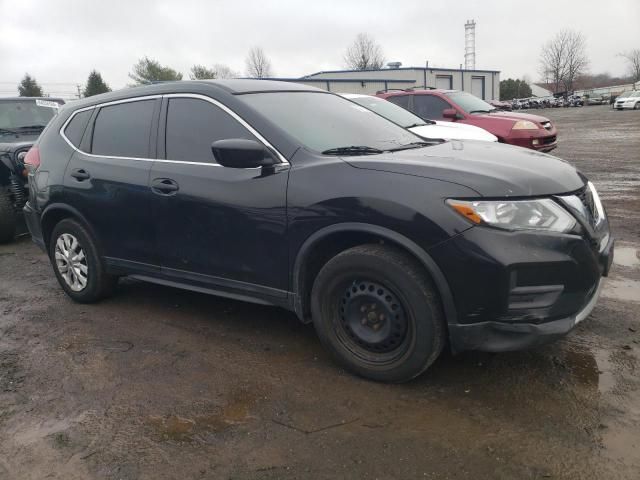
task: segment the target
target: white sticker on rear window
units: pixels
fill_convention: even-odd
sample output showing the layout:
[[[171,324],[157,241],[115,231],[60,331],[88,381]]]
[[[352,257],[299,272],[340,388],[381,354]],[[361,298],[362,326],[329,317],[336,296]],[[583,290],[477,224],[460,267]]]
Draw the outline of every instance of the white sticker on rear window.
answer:
[[[36,105],[51,108],[58,109],[61,107],[60,106],[57,102],[51,101],[46,100],[36,99]]]

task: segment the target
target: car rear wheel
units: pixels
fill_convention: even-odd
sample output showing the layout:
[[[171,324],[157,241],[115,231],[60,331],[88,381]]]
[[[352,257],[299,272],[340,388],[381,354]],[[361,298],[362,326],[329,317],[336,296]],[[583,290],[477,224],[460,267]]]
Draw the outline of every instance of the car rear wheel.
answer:
[[[70,219],[64,219],[54,227],[49,244],[49,256],[57,278],[64,291],[75,301],[82,303],[89,303],[97,301],[112,293],[117,282],[117,278],[106,273],[98,251],[96,243],[87,229],[77,221]]]
[[[0,243],[6,243],[11,241],[15,237],[17,220],[10,193],[8,187],[0,187]]]
[[[412,257],[396,249],[381,245],[361,245],[342,252],[328,262],[320,271],[313,285],[311,300],[313,322],[320,339],[324,345],[344,367],[358,375],[377,381],[392,382],[408,381],[426,370],[440,354],[445,340],[444,320],[438,295],[422,268]]]

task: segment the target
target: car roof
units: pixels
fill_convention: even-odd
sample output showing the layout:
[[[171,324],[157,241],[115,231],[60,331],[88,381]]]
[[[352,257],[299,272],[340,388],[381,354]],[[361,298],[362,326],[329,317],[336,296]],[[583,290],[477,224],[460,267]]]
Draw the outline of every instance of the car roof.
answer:
[[[327,91],[314,87],[290,82],[256,79],[226,79],[224,80],[201,80],[160,82],[147,85],[135,86],[86,98],[73,102],[74,109],[115,101],[144,96],[178,93],[222,94],[240,95],[250,93],[306,91],[310,92],[327,93]]]
[[[378,98],[372,95],[363,94],[345,93],[339,93],[337,94],[345,98]]]

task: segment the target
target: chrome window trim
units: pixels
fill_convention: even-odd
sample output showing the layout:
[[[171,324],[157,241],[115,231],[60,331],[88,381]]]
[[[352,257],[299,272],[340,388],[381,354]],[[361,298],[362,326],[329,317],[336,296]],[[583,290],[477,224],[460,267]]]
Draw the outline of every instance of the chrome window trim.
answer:
[[[123,160],[146,161],[166,163],[172,163],[218,167],[222,167],[222,165],[215,163],[185,161],[181,160],[157,159],[142,157],[128,157],[101,155],[97,155],[81,150],[72,143],[66,136],[64,132],[70,122],[78,113],[103,107],[125,103],[129,103],[137,101],[152,100],[160,98],[191,98],[206,101],[218,107],[237,121],[259,140],[264,146],[276,154],[282,165],[289,165],[289,163],[283,155],[272,145],[255,129],[239,115],[228,107],[220,102],[206,95],[186,93],[174,93],[172,94],[162,94],[128,98],[89,106],[78,109],[73,112],[60,128],[59,133],[69,146],[75,151],[89,157],[96,158]],[[247,169],[250,170],[260,169],[261,167]]]

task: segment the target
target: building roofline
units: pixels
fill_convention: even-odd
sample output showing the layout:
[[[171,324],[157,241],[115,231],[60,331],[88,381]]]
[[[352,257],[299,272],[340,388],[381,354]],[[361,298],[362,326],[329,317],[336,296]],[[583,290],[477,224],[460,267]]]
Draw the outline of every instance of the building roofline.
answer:
[[[308,78],[304,77],[298,78],[279,78],[269,78],[269,80],[273,80],[289,82],[358,82],[384,82],[407,83],[416,83],[416,80],[404,79],[378,78],[363,78],[365,79],[357,78]]]
[[[427,67],[426,67],[401,67],[397,68],[386,68],[382,69],[360,70],[335,70],[321,71],[310,74],[301,78],[308,78],[319,74],[338,73],[367,72],[389,71],[402,70],[416,70],[423,71],[427,70],[432,71],[461,71],[472,72],[495,73],[500,73],[500,70],[479,69],[475,69],[471,70],[456,68]]]

